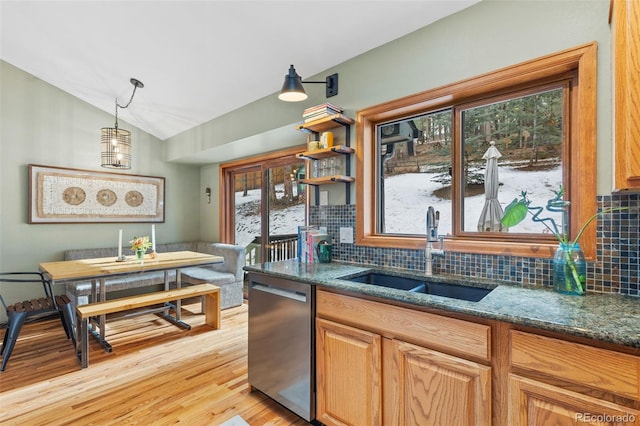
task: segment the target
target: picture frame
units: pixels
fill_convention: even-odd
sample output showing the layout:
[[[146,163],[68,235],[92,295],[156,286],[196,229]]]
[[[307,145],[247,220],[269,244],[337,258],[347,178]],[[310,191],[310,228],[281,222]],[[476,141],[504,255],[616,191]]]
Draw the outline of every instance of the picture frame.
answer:
[[[28,223],[33,224],[60,223],[111,223],[144,222],[164,223],[165,219],[165,178],[158,177],[48,166],[29,164],[29,190]]]

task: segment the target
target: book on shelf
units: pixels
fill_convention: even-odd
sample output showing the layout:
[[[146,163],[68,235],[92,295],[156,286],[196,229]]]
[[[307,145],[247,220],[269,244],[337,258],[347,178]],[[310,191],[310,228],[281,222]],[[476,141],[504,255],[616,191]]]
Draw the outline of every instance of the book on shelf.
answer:
[[[343,109],[327,103],[313,107],[308,108],[303,111],[303,116],[304,122],[308,122],[320,119],[321,118],[337,114],[341,114],[343,111]]]
[[[343,109],[330,103],[327,102],[322,104],[307,108],[303,111],[303,116],[307,115],[314,112],[321,111],[329,110],[334,111],[337,113],[339,113],[343,112]]]
[[[298,260],[303,263],[315,263],[319,261],[316,247],[319,242],[325,240],[329,241],[329,235],[325,232],[321,231],[319,227],[315,226],[298,226]]]

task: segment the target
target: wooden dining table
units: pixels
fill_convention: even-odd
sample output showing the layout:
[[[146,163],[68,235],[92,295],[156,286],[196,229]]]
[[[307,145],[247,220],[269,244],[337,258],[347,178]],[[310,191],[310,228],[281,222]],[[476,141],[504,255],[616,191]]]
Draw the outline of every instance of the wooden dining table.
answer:
[[[167,292],[170,287],[169,271],[176,270],[175,280],[177,288],[181,288],[181,269],[192,267],[218,264],[224,262],[224,257],[189,251],[158,253],[153,256],[147,253],[141,261],[132,256],[123,261],[118,261],[115,257],[95,258],[40,263],[39,269],[52,284],[79,281],[90,281],[92,286],[91,291],[90,302],[106,301],[106,280],[111,277],[136,274],[155,271],[164,271],[164,288]],[[189,329],[189,325],[181,321],[181,303],[178,299],[173,306],[169,305],[155,310],[162,313],[164,318],[177,325]],[[92,333],[100,342],[109,353],[112,349],[105,336],[106,316],[102,315],[92,322]],[[175,307],[175,316],[169,315],[168,311],[170,307]]]

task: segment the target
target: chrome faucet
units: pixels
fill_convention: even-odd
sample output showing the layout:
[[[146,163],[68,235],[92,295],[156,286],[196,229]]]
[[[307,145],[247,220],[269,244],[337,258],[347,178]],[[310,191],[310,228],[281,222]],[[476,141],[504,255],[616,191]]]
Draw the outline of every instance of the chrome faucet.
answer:
[[[439,211],[435,211],[433,207],[429,205],[426,216],[426,221],[427,241],[425,255],[425,274],[429,276],[433,275],[432,269],[433,259],[435,257],[444,257],[445,253],[444,254],[443,236],[438,236]],[[438,249],[433,248],[433,243],[440,241],[440,248]]]

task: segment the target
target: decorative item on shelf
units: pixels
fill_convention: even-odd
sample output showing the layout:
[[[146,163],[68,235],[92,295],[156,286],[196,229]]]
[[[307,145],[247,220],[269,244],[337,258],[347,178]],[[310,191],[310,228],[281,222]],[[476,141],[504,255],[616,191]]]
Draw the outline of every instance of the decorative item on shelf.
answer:
[[[289,102],[296,102],[306,100],[308,96],[305,91],[302,83],[322,84],[326,84],[326,91],[325,93],[327,98],[338,94],[338,74],[336,73],[326,77],[325,81],[302,81],[301,77],[297,73],[293,65],[290,65],[289,71],[285,76],[285,80],[281,92],[278,97],[281,100]]]
[[[586,291],[586,260],[578,242],[588,225],[599,215],[626,209],[626,207],[608,208],[596,213],[587,220],[581,228],[573,241],[569,239],[568,224],[568,209],[571,202],[563,199],[564,189],[561,185],[560,190],[554,191],[555,197],[549,200],[545,207],[532,207],[525,191],[521,192],[521,198],[513,200],[505,209],[501,222],[506,227],[512,227],[524,220],[528,213],[532,215],[532,221],[541,223],[560,241],[553,260],[553,287],[555,291],[566,294],[575,295],[584,295]],[[562,212],[562,221],[560,229],[553,218],[541,218],[540,215],[545,209],[550,212]]]
[[[130,241],[131,246],[131,250],[135,253],[137,259],[143,264],[144,259],[144,255],[148,249],[152,247],[152,243],[150,241],[148,236],[137,237],[133,236],[135,237]]]
[[[137,88],[144,88],[143,83],[132,77],[130,81],[134,88],[129,102],[123,106],[119,104],[116,97],[115,106],[115,127],[106,127],[101,129],[101,166],[106,168],[131,169],[131,132],[118,128],[118,108],[125,109],[131,104]]]
[[[321,136],[320,147],[321,149],[325,149],[333,146],[333,133],[328,131],[329,132],[323,132]]]
[[[315,151],[319,149],[319,142],[317,141],[313,141],[309,142],[308,150],[310,151]]]
[[[305,123],[311,122],[326,117],[342,113],[343,109],[328,102],[308,108],[303,111],[303,119]]]

